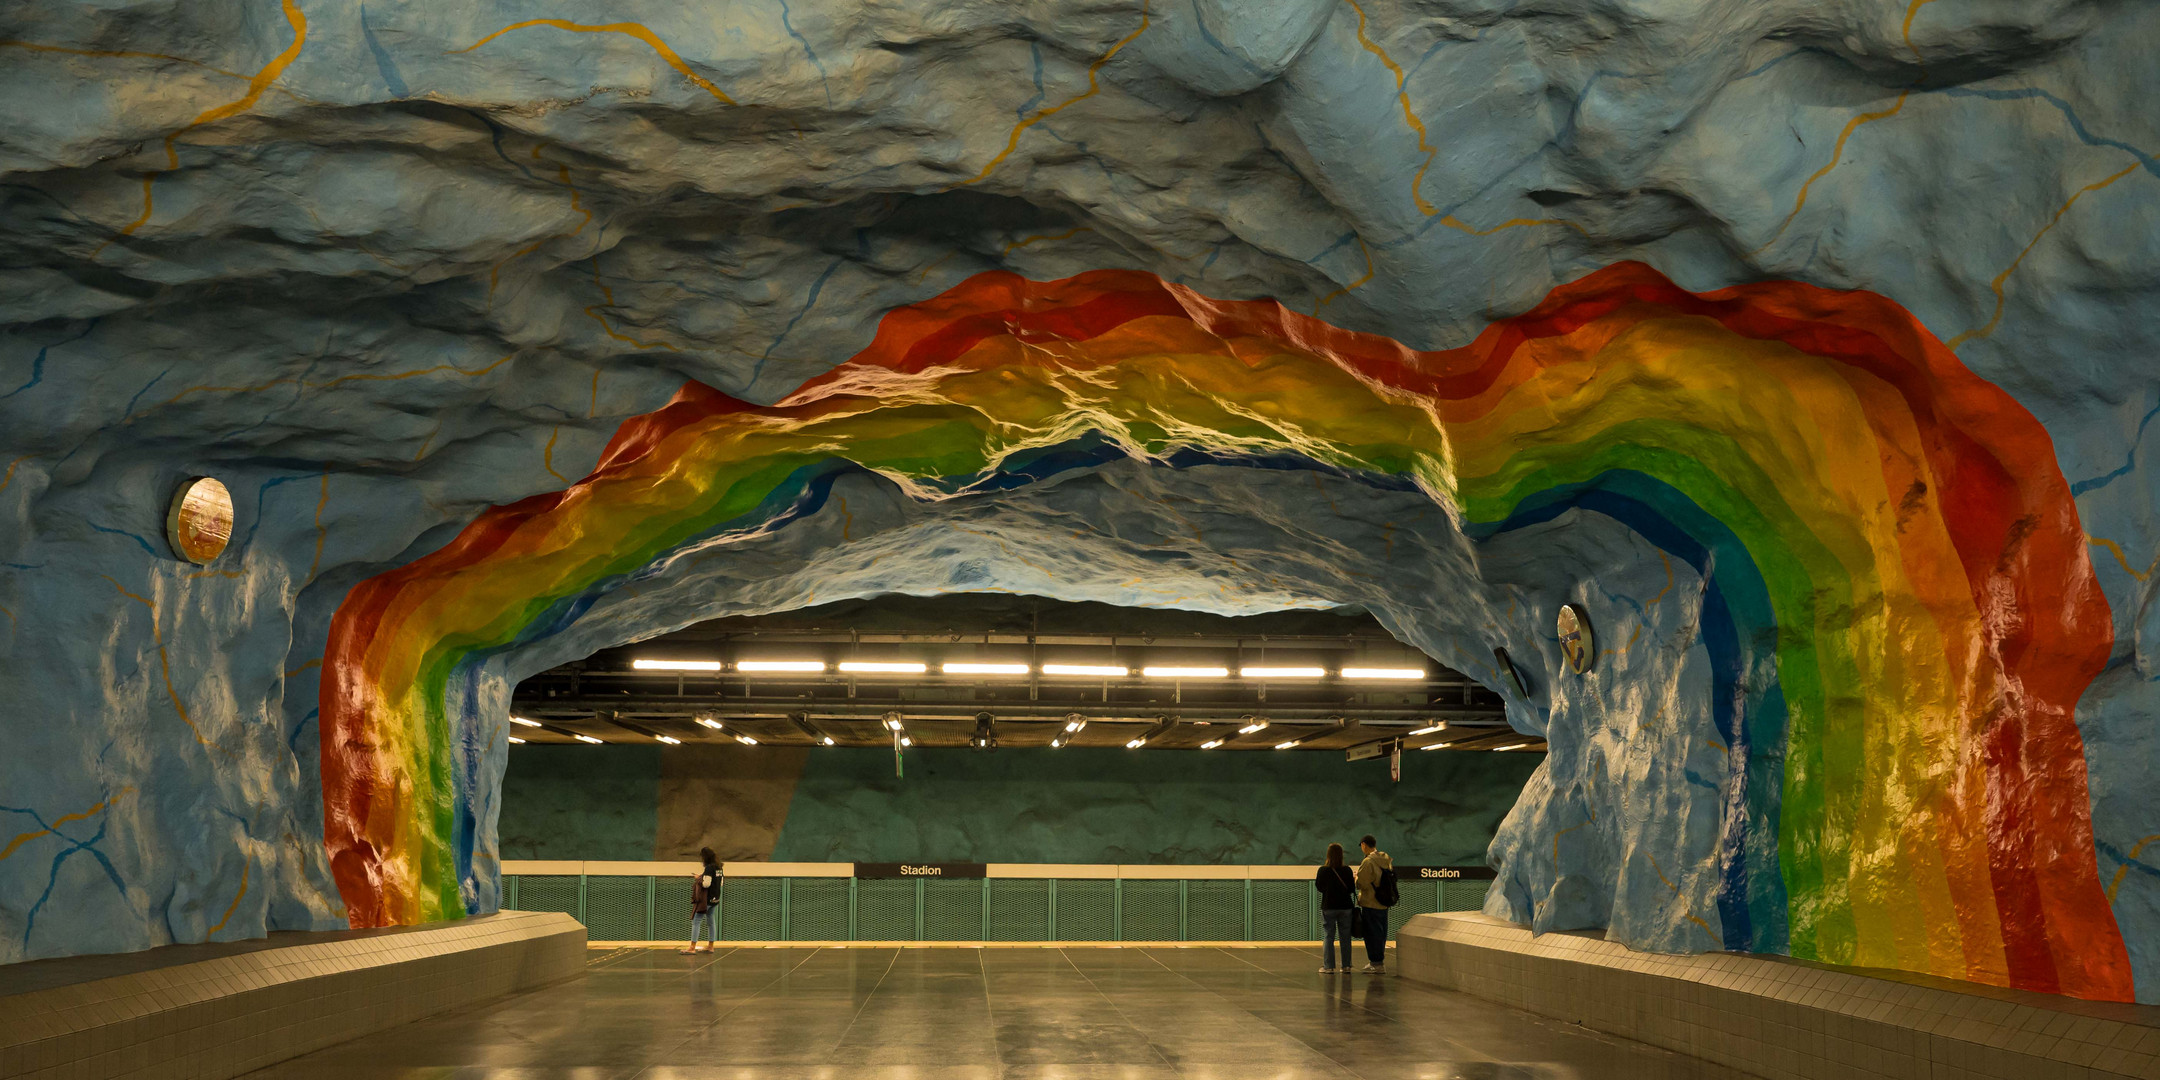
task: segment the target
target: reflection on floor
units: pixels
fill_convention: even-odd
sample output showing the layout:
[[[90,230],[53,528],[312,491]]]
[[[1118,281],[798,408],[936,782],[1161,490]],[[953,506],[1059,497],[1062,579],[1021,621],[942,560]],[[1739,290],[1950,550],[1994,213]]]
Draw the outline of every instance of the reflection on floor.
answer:
[[[347,1043],[255,1074],[254,1078],[448,1080],[1114,1080],[1366,1078],[1370,1080],[1705,1080],[1739,1075],[1698,1061],[1388,976],[1320,975],[1311,950],[1194,948],[896,949],[738,948],[694,957],[643,948],[594,953],[583,979]]]

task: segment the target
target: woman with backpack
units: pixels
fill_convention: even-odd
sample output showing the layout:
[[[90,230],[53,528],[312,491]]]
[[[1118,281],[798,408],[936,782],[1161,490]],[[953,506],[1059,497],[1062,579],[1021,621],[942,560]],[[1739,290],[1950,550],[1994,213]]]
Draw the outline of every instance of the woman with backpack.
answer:
[[[1369,973],[1384,974],[1386,940],[1389,928],[1389,910],[1400,898],[1391,857],[1378,849],[1374,836],[1366,834],[1360,842],[1363,859],[1355,874],[1360,929],[1365,940],[1368,962],[1362,970]]]
[[[693,878],[691,930],[690,942],[680,953],[687,955],[697,952],[711,952],[716,945],[715,908],[719,902],[723,875],[721,865],[715,852],[709,847],[701,848],[702,870]],[[706,940],[706,946],[700,950],[698,943],[701,926]]]
[[[1320,895],[1319,906],[1324,935],[1321,973],[1348,971],[1351,959],[1352,921],[1356,894],[1355,877],[1345,863],[1343,847],[1332,842],[1327,849],[1325,862],[1316,873],[1315,886]]]

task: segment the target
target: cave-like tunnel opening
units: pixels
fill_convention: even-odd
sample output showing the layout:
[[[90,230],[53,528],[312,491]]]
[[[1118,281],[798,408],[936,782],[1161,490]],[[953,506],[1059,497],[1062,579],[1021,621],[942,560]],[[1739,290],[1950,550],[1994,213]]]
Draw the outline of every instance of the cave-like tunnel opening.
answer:
[[[1381,837],[1408,895],[1391,910],[1394,924],[1422,911],[1478,909],[1488,886],[1484,852],[1545,747],[1506,722],[1504,696],[1400,642],[1364,611],[1312,608],[1246,615],[1066,602],[1009,593],[955,593],[926,597],[888,596],[707,621],[547,669],[518,683],[498,828],[506,906],[575,912],[598,938],[679,939],[687,903],[681,871],[708,849],[735,870],[737,894],[716,931],[722,940],[914,940],[919,933],[971,940],[1304,940],[1321,934],[1311,870],[1333,842],[1353,852],[1362,833]],[[900,870],[962,885],[916,890]]]

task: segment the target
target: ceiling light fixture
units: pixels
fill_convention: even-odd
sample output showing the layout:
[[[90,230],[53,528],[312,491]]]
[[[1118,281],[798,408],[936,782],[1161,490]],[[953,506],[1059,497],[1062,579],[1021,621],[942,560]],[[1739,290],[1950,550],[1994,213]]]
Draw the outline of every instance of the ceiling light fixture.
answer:
[[[988,712],[981,712],[976,715],[976,726],[969,745],[977,749],[995,750],[998,746],[994,715]]]
[[[901,739],[901,745],[904,747],[912,747],[912,742],[911,738],[903,735]]]
[[[1417,748],[1421,750],[1435,750],[1447,748],[1455,744],[1451,742],[1442,742],[1427,745]]]
[[[604,740],[580,733],[575,733],[574,738],[579,741],[590,744],[602,744]]]
[[[1270,722],[1263,718],[1249,717],[1246,724],[1238,729],[1238,735],[1251,734],[1266,729]]]
[[[1147,666],[1142,669],[1142,675],[1151,678],[1224,678],[1229,676],[1228,668],[1216,667]]]
[[[1145,738],[1136,738],[1129,741],[1125,744],[1126,748],[1131,749],[1138,749],[1147,744]]]
[[[1272,749],[1279,750],[1285,750],[1295,748],[1305,740],[1301,739],[1292,739],[1275,745]]]
[[[1255,679],[1278,678],[1321,678],[1326,674],[1325,669],[1318,667],[1241,667],[1238,672],[1241,678]]]
[[[921,674],[927,671],[927,664],[912,662],[881,662],[845,661],[838,665],[840,671],[851,673]]]
[[[634,659],[632,667],[636,670],[651,671],[702,671],[717,672],[721,670],[723,665],[719,661],[697,660],[653,659]]]
[[[1380,668],[1346,667],[1341,670],[1341,677],[1349,679],[1401,680],[1422,680],[1426,678],[1426,671],[1421,668]]]
[[[724,730],[724,723],[718,719],[710,716],[700,716],[696,718],[696,723],[714,730]]]
[[[737,671],[752,672],[823,672],[827,666],[822,661],[803,661],[793,660],[767,661],[752,660],[736,662]]]
[[[1199,749],[1204,750],[1209,750],[1217,748],[1223,745],[1225,740],[1221,738],[1217,738],[1200,745]]]
[[[1446,721],[1442,720],[1409,732],[1408,736],[1412,737],[1435,733],[1446,730],[1448,726]]]
[[[1067,714],[1067,722],[1064,729],[1066,733],[1076,734],[1084,729],[1087,725],[1087,719],[1078,714]]]
[[[821,745],[829,747],[835,745],[836,743],[834,738],[828,735],[823,737],[821,740]]]
[[[897,715],[888,715],[883,722],[884,726],[890,730],[894,731],[898,731],[902,730],[902,722]]]
[[[543,726],[541,722],[523,717],[514,715],[509,717],[512,723],[528,727],[538,728]]]
[[[1130,669],[1122,666],[1105,665],[1045,664],[1041,670],[1046,675],[1081,676],[1129,677],[1131,673]]]
[[[508,742],[512,744],[525,744],[527,740],[514,736],[508,737]]]
[[[954,662],[940,664],[940,671],[945,674],[985,674],[1018,675],[1028,674],[1030,667],[1025,664]]]
[[[671,745],[681,745],[681,740],[677,738],[662,734],[655,734],[656,740],[664,744]]]
[[[758,740],[750,736],[741,734],[737,734],[733,737],[741,744],[753,746],[758,745]]]
[[[1520,749],[1529,745],[1528,743],[1518,743],[1491,748],[1495,752]]]

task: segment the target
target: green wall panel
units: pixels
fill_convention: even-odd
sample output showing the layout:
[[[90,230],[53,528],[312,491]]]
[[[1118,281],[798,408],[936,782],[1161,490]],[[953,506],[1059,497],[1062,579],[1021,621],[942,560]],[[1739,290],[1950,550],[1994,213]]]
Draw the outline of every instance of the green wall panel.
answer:
[[[1347,763],[1340,754],[1094,750],[910,750],[904,778],[894,778],[891,751],[833,748],[808,757],[773,857],[781,861],[894,861],[924,859],[978,862],[1208,864],[1319,862],[1331,840],[1354,852],[1357,837],[1371,831],[1398,861],[1417,864],[1479,864],[1499,823],[1541,755],[1419,753],[1404,759],[1402,783],[1390,783],[1384,761]]]
[[[526,745],[511,748],[498,821],[502,859],[621,860],[651,860],[659,805],[660,746]]]
[[[1476,864],[1541,755],[1416,753],[1404,758],[1402,783],[1390,783],[1384,761],[1347,763],[1339,753],[1007,749],[993,752],[947,749],[908,751],[905,778],[895,778],[890,750],[834,748],[739,761],[703,780],[692,774],[708,758],[658,746],[522,746],[512,750],[499,824],[504,859],[672,860],[702,841],[737,857],[819,862],[924,860],[1041,863],[1317,864],[1330,841],[1355,852],[1355,839],[1369,831],[1404,864]]]

